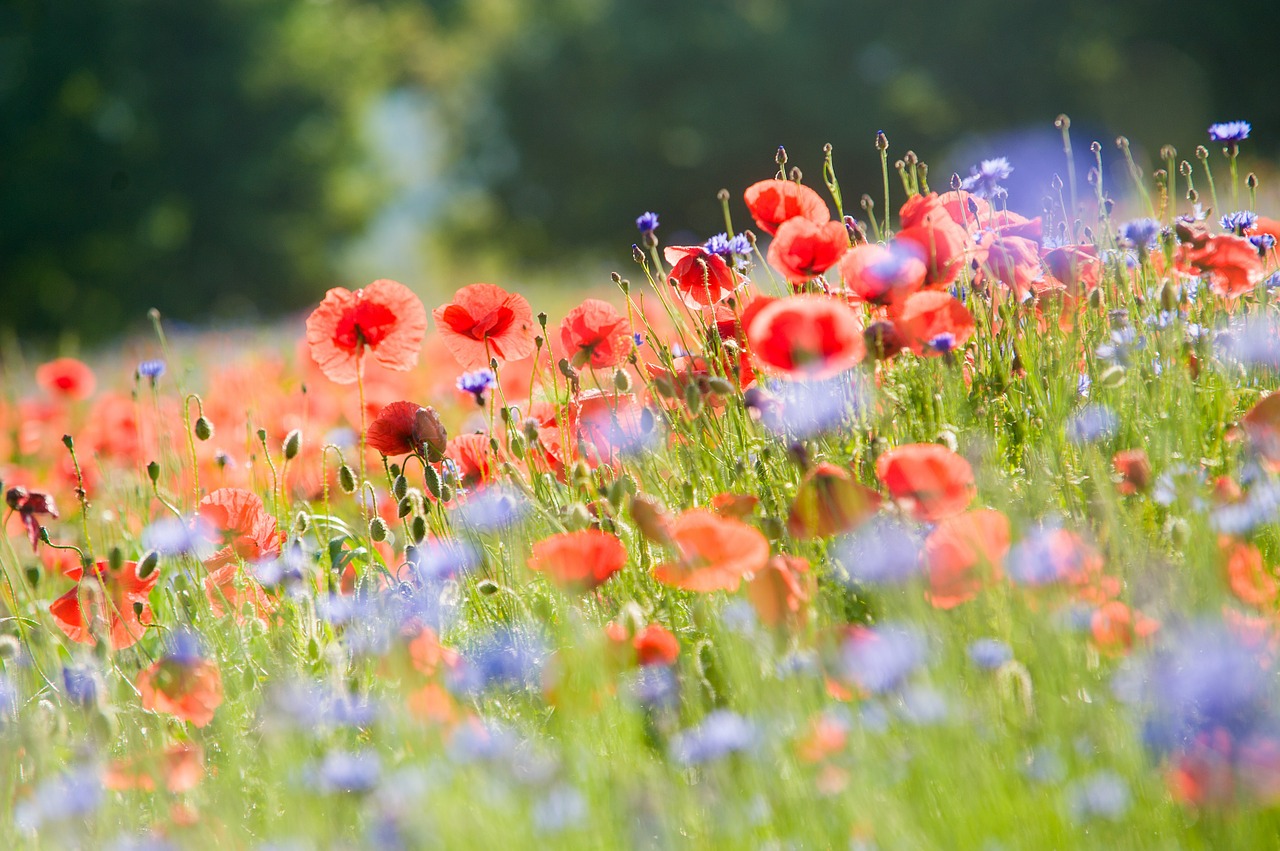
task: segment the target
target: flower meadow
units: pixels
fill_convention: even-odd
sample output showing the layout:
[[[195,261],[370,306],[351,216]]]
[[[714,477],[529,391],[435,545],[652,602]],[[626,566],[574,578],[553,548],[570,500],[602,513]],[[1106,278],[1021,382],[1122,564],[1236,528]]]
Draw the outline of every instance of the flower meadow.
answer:
[[[603,296],[540,306],[498,284],[473,283],[431,310],[411,288],[391,280],[329,290],[305,320],[250,346],[196,336],[170,342],[159,314],[143,360],[116,367],[61,357],[10,379],[0,429],[6,507],[0,628],[0,833],[12,848],[877,848],[1270,847],[1280,829],[1280,579],[1279,222],[1258,212],[1258,179],[1237,167],[1249,124],[1221,123],[1187,161],[1169,146],[1151,175],[1127,158],[1130,186],[1105,186],[1102,165],[1076,176],[1064,115],[1065,172],[1039,211],[1012,211],[1001,184],[1018,164],[992,158],[938,191],[914,152],[891,162],[887,137],[875,141],[886,179],[854,207],[842,192],[829,146],[811,182],[778,149],[775,172],[722,199],[726,230],[698,244],[666,245],[660,214],[640,215],[632,268]]]

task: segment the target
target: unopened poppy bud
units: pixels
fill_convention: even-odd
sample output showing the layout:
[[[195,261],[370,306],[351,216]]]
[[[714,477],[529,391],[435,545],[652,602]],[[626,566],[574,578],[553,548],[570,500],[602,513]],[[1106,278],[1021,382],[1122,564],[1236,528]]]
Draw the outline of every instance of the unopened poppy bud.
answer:
[[[613,385],[616,390],[621,393],[625,393],[629,392],[632,386],[632,382],[630,374],[624,369],[618,368],[613,375]]]
[[[406,495],[408,491],[408,479],[402,474],[393,479],[392,492],[397,499],[403,499]]]
[[[144,604],[139,601],[135,601],[132,605],[132,609],[135,617],[141,617],[144,610]]]
[[[1160,158],[1164,160],[1174,160],[1177,156],[1177,151],[1174,146],[1166,144],[1160,148]]]
[[[47,545],[51,545],[51,541],[49,532],[46,526],[40,526],[38,536],[39,536],[39,540]]]
[[[385,540],[388,534],[388,528],[386,522],[380,517],[375,517],[370,520],[369,527],[370,538],[377,543]]]
[[[1198,191],[1193,188],[1189,189],[1186,195],[1187,200],[1193,204],[1198,203],[1199,197]]]
[[[775,155],[775,161],[778,166],[781,167],[785,166],[788,160],[786,151],[784,146],[779,146]]]
[[[1258,176],[1255,173],[1251,172],[1246,175],[1246,184],[1249,189],[1256,189],[1259,184]]]
[[[310,521],[308,515],[304,512],[300,512],[295,516],[294,528],[299,535],[306,533],[310,525]]]
[[[138,563],[137,574],[138,578],[145,579],[157,570],[159,556],[156,551],[148,551]]]
[[[0,660],[8,660],[17,658],[21,654],[22,648],[21,641],[15,636],[6,634],[0,636]]]
[[[265,444],[267,437],[267,432],[265,428],[259,428],[256,433],[258,439],[260,443]]]
[[[497,583],[490,579],[486,579],[479,582],[476,587],[479,592],[485,596],[491,596],[499,592],[502,588]]]
[[[412,501],[409,497],[405,496],[399,499],[397,507],[397,517],[402,518],[407,517],[413,510],[414,506]]]
[[[434,497],[438,499],[442,498],[442,485],[439,474],[435,467],[430,465],[424,465],[424,483],[429,493]]]
[[[570,467],[569,474],[571,481],[580,486],[584,486],[590,482],[591,476],[591,468],[583,461],[579,460],[574,462]]]
[[[1172,281],[1168,281],[1161,287],[1160,294],[1160,301],[1162,309],[1168,311],[1172,311],[1177,307],[1179,295],[1177,286]]]
[[[1100,374],[1098,383],[1101,387],[1114,388],[1123,385],[1126,376],[1124,367],[1118,364],[1114,364],[1105,370]]]
[[[147,464],[147,474],[149,479],[154,486],[158,481],[160,470],[160,465],[154,460]]]
[[[639,264],[644,265],[646,259],[643,250],[638,246],[640,245],[633,244],[633,260]]]
[[[124,556],[119,547],[112,547],[108,552],[108,564],[110,571],[117,572],[122,568],[124,561]]]
[[[300,452],[302,436],[300,430],[294,429],[287,434],[283,444],[284,458],[287,460],[293,460]]]
[[[211,422],[205,416],[199,416],[195,422],[194,427],[194,433],[197,438],[202,441],[207,441],[212,437],[214,430]]]
[[[339,467],[338,474],[339,485],[344,492],[350,494],[356,490],[356,484],[355,475],[352,469],[348,465],[344,464]]]
[[[562,375],[572,380],[577,378],[578,374],[576,370],[574,370],[567,358],[561,358],[557,364],[558,368]]]
[[[450,485],[442,484],[440,488],[440,494],[439,498],[444,502],[448,502],[452,500],[454,495],[454,490]]]
[[[425,518],[419,515],[414,517],[411,526],[411,537],[414,544],[421,544],[425,538],[427,533],[427,528]]]
[[[565,510],[564,522],[567,528],[571,531],[575,531],[583,529],[590,525],[591,517],[585,505],[581,503],[574,503]]]
[[[702,396],[696,384],[691,382],[684,387],[684,400],[691,414],[697,416],[701,411],[703,404]]]
[[[1179,163],[1178,170],[1180,175],[1184,177],[1190,176],[1192,173],[1192,167],[1188,160],[1183,160]]]
[[[527,418],[522,425],[522,432],[527,443],[531,444],[537,441],[538,435],[538,422],[531,418]]]
[[[1165,525],[1166,534],[1168,535],[1171,542],[1175,547],[1184,547],[1189,543],[1191,531],[1188,523],[1185,519],[1178,517],[1169,519]]]
[[[1065,114],[1059,114],[1056,118],[1054,122],[1056,128],[1062,130],[1069,130],[1071,122],[1069,117]]]
[[[789,179],[796,183],[802,183],[803,175],[801,171],[798,167],[792,167],[789,174]]]
[[[875,206],[874,201],[869,194],[863,194],[860,199],[860,204],[863,209],[869,212],[873,210]]]
[[[1089,305],[1095,308],[1100,307],[1103,303],[1103,294],[1101,288],[1095,288],[1089,292]]]
[[[708,377],[708,386],[710,391],[720,396],[726,396],[731,395],[734,391],[733,384],[725,378],[717,376]]]
[[[512,456],[519,460],[525,458],[525,441],[523,437],[520,433],[510,433],[508,440],[508,449]]]
[[[41,570],[39,565],[34,564],[27,567],[25,573],[29,585],[33,588],[37,588],[41,578]]]
[[[71,435],[67,434],[62,435],[62,442],[66,448],[70,450],[74,450],[74,441]]]

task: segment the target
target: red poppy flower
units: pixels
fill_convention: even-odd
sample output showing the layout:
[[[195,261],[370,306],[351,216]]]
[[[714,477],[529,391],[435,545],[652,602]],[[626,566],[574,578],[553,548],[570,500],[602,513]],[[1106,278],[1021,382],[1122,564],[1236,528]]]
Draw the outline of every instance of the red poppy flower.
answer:
[[[760,531],[740,521],[723,517],[704,509],[693,509],[683,513],[671,523],[670,530],[678,556],[677,561],[654,567],[654,576],[665,584],[691,591],[708,592],[718,590],[735,591],[744,576],[764,567],[769,558],[769,542]]]
[[[1124,655],[1131,649],[1136,639],[1147,638],[1159,629],[1159,622],[1131,609],[1123,602],[1112,600],[1095,609],[1091,621],[1091,633],[1094,642],[1102,652],[1113,656]]]
[[[660,665],[667,666],[675,664],[679,654],[679,642],[673,633],[660,624],[653,623],[638,631],[632,640],[632,645],[635,651],[638,664],[642,666]]]
[[[1217,235],[1209,237],[1201,246],[1181,246],[1182,257],[1194,270],[1208,275],[1211,289],[1219,295],[1229,298],[1237,297],[1252,291],[1265,275],[1265,265],[1255,246],[1247,239],[1232,235]]]
[[[253,562],[277,556],[285,536],[279,532],[275,518],[267,512],[261,498],[253,492],[239,488],[223,488],[212,491],[202,499],[196,511],[212,533],[212,540],[222,544],[224,548],[205,561],[205,566],[211,570],[233,563],[238,559]]]
[[[109,790],[116,791],[140,790],[154,792],[158,778],[169,792],[176,794],[189,791],[198,785],[204,774],[204,750],[197,744],[190,742],[178,742],[169,746],[159,755],[113,761],[103,772],[103,786]]]
[[[1053,276],[1064,284],[1071,296],[1089,292],[1096,288],[1101,282],[1103,268],[1096,245],[1064,245],[1044,253],[1043,262]]]
[[[452,669],[456,667],[459,657],[458,652],[441,643],[438,633],[430,627],[424,626],[421,630],[408,644],[408,649],[412,666],[422,674],[429,677],[434,676],[440,669]]]
[[[972,468],[967,460],[944,446],[933,444],[909,444],[886,452],[877,459],[876,469],[877,475],[894,499],[900,502],[918,520],[931,523],[963,512],[977,495]]]
[[[1260,551],[1252,544],[1224,539],[1222,545],[1226,555],[1225,568],[1229,587],[1232,593],[1245,604],[1259,608],[1272,606],[1280,593],[1280,588],[1274,575],[1266,566]]]
[[[1272,465],[1280,465],[1280,392],[1274,392],[1262,398],[1247,412],[1241,423],[1252,444],[1262,458]]]
[[[399,282],[382,279],[354,292],[341,287],[330,289],[324,299],[307,319],[307,340],[312,357],[326,377],[339,384],[354,383],[363,368],[363,357],[367,353],[381,366],[397,371],[407,371],[417,364],[419,350],[427,328],[426,312],[419,298]]]
[[[927,356],[937,356],[947,354],[963,346],[975,330],[974,319],[964,304],[945,291],[928,290],[910,294],[902,304],[901,309],[895,318],[895,323],[906,345],[915,353]]]
[[[561,325],[561,343],[574,368],[586,366],[597,369],[612,367],[622,363],[631,349],[633,343],[627,319],[621,315],[613,305],[598,299],[586,299],[566,316]]]
[[[1010,548],[1010,523],[1003,513],[990,509],[979,509],[941,520],[925,541],[924,551],[929,581],[928,600],[935,608],[949,609],[974,599],[982,589],[984,577],[977,571],[985,565],[991,570],[993,579],[1001,575],[1000,565]]]
[[[37,517],[44,516],[56,519],[60,516],[50,494],[39,492],[29,491],[17,485],[6,492],[6,504],[19,515],[33,549],[37,552],[40,539],[40,523]]]
[[[672,536],[672,520],[658,500],[645,494],[637,494],[630,500],[630,514],[639,532],[648,540],[658,544],[674,546],[674,540]]]
[[[827,378],[851,368],[861,361],[866,352],[861,320],[856,310],[843,301],[826,296],[805,294],[787,297],[770,303],[757,314],[747,331],[752,351],[758,360],[778,371],[798,377]]]
[[[138,578],[136,562],[124,562],[118,571],[111,570],[107,561],[101,561],[88,569],[78,568],[67,572],[67,577],[77,582],[76,586],[51,603],[49,609],[56,624],[72,641],[88,644],[95,643],[95,631],[102,627],[108,636],[111,649],[118,650],[131,646],[140,638],[153,617],[148,598],[159,577],[158,571],[154,571],[146,578]]]
[[[797,626],[803,624],[808,615],[808,607],[816,592],[816,583],[809,569],[809,562],[800,556],[777,555],[769,559],[764,568],[755,573],[747,586],[747,593],[760,621],[770,627],[785,625]]]
[[[1021,300],[1032,291],[1032,284],[1043,276],[1039,244],[1027,238],[1003,235],[988,231],[972,254],[978,271],[975,281],[998,282],[1008,288]]]
[[[669,283],[676,289],[684,303],[692,309],[715,304],[733,292],[740,285],[741,280],[721,255],[708,252],[701,246],[670,246],[663,250],[665,258],[673,267],[668,277]]]
[[[447,445],[447,434],[434,408],[426,407],[407,401],[396,401],[384,407],[366,430],[366,441],[368,445],[388,457],[415,453],[434,461],[442,460]]]
[[[789,515],[788,528],[793,537],[807,539],[823,538],[852,531],[872,516],[880,508],[881,500],[877,492],[855,481],[848,471],[828,463],[817,465],[806,474],[798,490]]]
[[[1151,483],[1152,470],[1146,451],[1140,448],[1120,451],[1113,456],[1113,469],[1122,477],[1117,489],[1123,494],[1129,495],[1147,490]]]
[[[534,544],[529,562],[530,570],[545,574],[562,587],[594,589],[624,567],[627,557],[625,547],[616,536],[598,530],[588,529],[579,531],[555,534]]]
[[[497,285],[477,283],[458,289],[453,302],[436,308],[433,315],[445,344],[464,370],[488,368],[493,358],[503,361],[516,361],[530,356],[535,350],[533,314],[528,301],[518,293],[509,293]]]
[[[493,451],[490,437],[486,434],[462,434],[449,441],[446,456],[456,464],[462,486],[469,489],[480,487],[494,480],[498,470],[499,459]]]
[[[769,247],[767,257],[769,263],[784,273],[791,283],[803,283],[825,272],[839,261],[849,247],[849,235],[843,223],[837,222],[816,223],[805,218],[792,218],[781,225]]]
[[[36,370],[36,380],[39,385],[52,395],[71,400],[83,400],[92,395],[96,386],[95,375],[89,366],[75,358],[63,357],[41,365]]]
[[[211,568],[205,579],[206,596],[216,617],[221,617],[229,611],[233,614],[237,623],[243,623],[245,619],[244,611],[246,604],[252,608],[254,616],[265,622],[278,609],[278,602],[253,578],[245,573],[238,564],[229,563],[217,568]]]
[[[710,506],[714,511],[722,516],[743,519],[751,515],[760,503],[759,497],[749,494],[739,494],[724,492],[711,497]]]
[[[971,234],[962,223],[966,218],[957,218],[955,214],[961,213],[962,202],[948,204],[935,194],[913,196],[901,209],[900,221],[901,228],[894,238],[900,242],[910,242],[919,247],[927,270],[925,286],[944,286],[953,282],[958,276],[966,261],[966,253],[972,242]],[[972,213],[965,213],[969,221],[973,220]]]
[[[770,179],[755,183],[745,190],[744,198],[753,219],[760,229],[771,235],[776,234],[780,224],[797,217],[806,219],[816,224],[820,224],[830,221],[830,212],[823,198],[812,189],[790,180]]]
[[[844,253],[840,261],[840,273],[845,286],[862,300],[881,305],[896,303],[917,290],[923,285],[927,272],[920,248],[915,243],[894,241],[887,246],[867,243],[854,246]]]
[[[198,727],[205,727],[213,718],[216,710],[223,700],[223,687],[219,670],[215,662],[207,659],[185,660],[164,657],[139,673],[135,684],[140,694],[143,709],[170,715],[191,723]]]

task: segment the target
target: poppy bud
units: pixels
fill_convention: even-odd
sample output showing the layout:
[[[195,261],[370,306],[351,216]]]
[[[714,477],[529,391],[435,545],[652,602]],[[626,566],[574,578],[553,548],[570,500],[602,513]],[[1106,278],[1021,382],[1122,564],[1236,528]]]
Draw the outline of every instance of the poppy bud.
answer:
[[[392,494],[398,499],[402,499],[406,496],[408,489],[408,480],[402,473],[394,479],[392,487]]]
[[[371,519],[369,526],[369,533],[372,540],[376,542],[380,542],[385,540],[388,534],[388,528],[386,522],[380,517],[375,517]]]
[[[521,434],[517,433],[512,433],[508,440],[508,447],[511,455],[517,459],[523,459],[525,456],[525,441]]]
[[[62,442],[67,449],[74,451],[74,441],[71,435],[67,434],[62,435]]]
[[[338,479],[341,489],[348,494],[353,493],[356,489],[355,475],[352,469],[348,465],[342,464],[338,471]]]
[[[476,588],[483,596],[491,596],[499,592],[502,588],[497,583],[488,579],[478,582]]]
[[[1260,183],[1257,176],[1255,173],[1251,172],[1246,175],[1246,184],[1249,189],[1256,189]]]
[[[420,516],[415,516],[411,524],[411,535],[413,543],[417,544],[421,544],[426,537],[427,529],[425,518]]]
[[[412,500],[405,496],[400,498],[397,507],[397,517],[402,518],[406,517],[412,512],[414,507]]]
[[[631,389],[632,385],[632,381],[629,373],[624,369],[619,368],[615,372],[613,378],[613,384],[615,389],[621,393],[628,393]]]
[[[1179,295],[1177,287],[1171,279],[1165,283],[1161,288],[1160,295],[1160,302],[1163,310],[1172,311],[1177,307]]]
[[[779,146],[775,155],[775,162],[780,168],[786,165],[788,160],[786,151],[784,146]]]
[[[293,460],[300,452],[302,436],[300,430],[294,429],[287,434],[283,444],[284,460]]]
[[[1103,387],[1112,388],[1122,386],[1125,380],[1125,368],[1117,363],[1105,369],[1099,377],[1099,385]]]
[[[452,500],[454,493],[453,488],[448,485],[442,484],[440,488],[440,494],[439,498],[444,502],[448,502]]]
[[[645,261],[645,256],[642,249],[637,245],[633,244],[633,259],[634,261],[643,265]]]
[[[574,503],[566,508],[564,518],[564,523],[569,531],[575,531],[583,529],[589,526],[591,522],[591,516],[584,504],[580,503]]]
[[[530,444],[537,442],[538,436],[538,430],[539,426],[536,420],[531,418],[525,420],[522,426],[522,432],[526,442]]]
[[[557,364],[558,368],[562,375],[572,380],[578,378],[578,373],[571,365],[567,358],[561,358]]]
[[[438,499],[442,499],[442,484],[437,470],[432,465],[424,465],[424,481],[428,491],[432,496]]]
[[[295,518],[294,527],[298,535],[305,534],[310,525],[310,522],[308,516],[305,512],[300,511]]]
[[[1088,300],[1091,307],[1097,308],[1102,306],[1103,300],[1103,294],[1101,288],[1096,288],[1090,291]]]
[[[135,617],[141,617],[144,609],[144,604],[139,601],[135,601],[132,605],[132,609]]]
[[[1188,522],[1184,519],[1179,517],[1169,518],[1165,525],[1165,531],[1173,545],[1180,548],[1184,547],[1189,543],[1191,531]]]
[[[202,441],[207,441],[212,437],[214,430],[211,422],[205,416],[199,416],[195,422],[194,427],[194,433],[197,438]]]
[[[726,396],[730,395],[734,392],[734,388],[731,382],[724,378],[717,376],[713,376],[708,379],[708,386],[711,392],[721,396]]]
[[[260,443],[265,444],[267,437],[267,432],[265,428],[259,428],[256,433],[258,439]]]
[[[660,503],[655,498],[642,494],[637,494],[632,497],[630,510],[632,518],[637,528],[645,538],[656,543],[664,544],[671,541],[670,520]]]
[[[32,565],[28,566],[25,572],[27,580],[33,589],[38,587],[41,577],[41,570],[39,565]]]
[[[887,136],[883,131],[878,131],[875,140],[875,145],[876,149],[882,152],[887,151],[889,147]]]
[[[0,660],[8,660],[17,658],[22,653],[22,646],[20,641],[17,637],[6,634],[0,636]]]
[[[703,401],[702,396],[696,384],[691,382],[684,387],[684,400],[692,415],[696,416],[701,412]]]
[[[112,547],[108,553],[108,563],[109,569],[113,572],[117,572],[122,568],[124,561],[124,557],[122,552],[119,547]]]
[[[160,470],[159,464],[153,460],[147,464],[147,474],[153,485],[157,483],[159,478]]]
[[[148,551],[138,563],[136,574],[139,579],[145,579],[151,575],[158,567],[158,553],[154,551]]]

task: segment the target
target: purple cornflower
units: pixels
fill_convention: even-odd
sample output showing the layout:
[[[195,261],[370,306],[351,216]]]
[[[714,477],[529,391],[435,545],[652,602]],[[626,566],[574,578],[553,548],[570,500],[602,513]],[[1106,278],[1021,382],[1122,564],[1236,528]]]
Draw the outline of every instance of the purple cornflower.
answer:
[[[973,641],[968,648],[968,655],[970,659],[976,666],[985,670],[995,670],[1013,658],[1013,651],[1005,642],[991,638],[983,638]]]
[[[495,630],[475,641],[460,654],[459,663],[450,673],[447,685],[458,694],[476,695],[492,687],[508,689],[536,689],[540,684],[540,676],[548,654],[545,645],[541,639],[527,631],[509,628]]]
[[[179,628],[170,632],[166,639],[166,648],[163,661],[173,662],[179,665],[186,666],[196,665],[205,658],[199,637],[193,632],[185,628]]]
[[[101,686],[99,674],[91,668],[79,666],[69,666],[63,668],[61,674],[63,693],[69,702],[79,707],[89,707],[96,704]]]
[[[729,710],[717,710],[708,714],[700,724],[675,736],[671,744],[671,756],[682,765],[691,766],[720,760],[732,754],[745,752],[754,746],[758,737],[757,729],[743,717]]]
[[[1244,121],[1232,121],[1212,124],[1207,130],[1211,141],[1225,143],[1231,147],[1248,138],[1251,130],[1251,123]]]
[[[972,167],[970,176],[964,179],[961,185],[963,189],[978,197],[983,198],[993,196],[999,188],[999,181],[1008,179],[1013,169],[1006,157],[998,157],[993,159],[982,160],[980,165]]]
[[[1272,234],[1254,234],[1247,237],[1250,242],[1259,252],[1264,254],[1272,250],[1275,246],[1276,240]],[[1270,289],[1276,285],[1277,275],[1272,275],[1266,282],[1266,286]]]
[[[653,234],[659,226],[659,217],[657,213],[651,212],[647,212],[636,218],[636,226],[641,233],[646,236]]]
[[[455,523],[471,532],[482,533],[497,531],[513,525],[520,521],[528,510],[527,502],[519,492],[495,486],[473,491],[464,499],[460,499],[450,512],[450,517]]]
[[[1135,219],[1124,224],[1120,227],[1120,235],[1123,242],[1127,245],[1143,250],[1149,250],[1156,247],[1157,239],[1161,229],[1161,224],[1152,218]]]
[[[1222,216],[1220,223],[1224,231],[1233,232],[1237,235],[1243,235],[1244,231],[1255,226],[1258,218],[1256,213],[1246,210],[1239,210]]]
[[[845,569],[850,579],[862,584],[898,584],[908,581],[919,572],[921,540],[917,530],[897,520],[886,517],[877,517],[855,533],[841,540],[835,547],[835,558]]]
[[[844,675],[871,693],[883,693],[897,690],[910,675],[925,664],[927,659],[927,643],[923,634],[913,627],[901,624],[891,624],[859,629],[845,641],[842,651]]]
[[[496,374],[490,369],[481,369],[464,373],[457,379],[456,385],[459,390],[473,394],[478,405],[484,405],[484,392],[490,388],[496,381]]]

